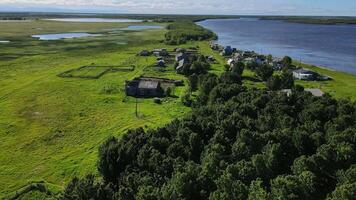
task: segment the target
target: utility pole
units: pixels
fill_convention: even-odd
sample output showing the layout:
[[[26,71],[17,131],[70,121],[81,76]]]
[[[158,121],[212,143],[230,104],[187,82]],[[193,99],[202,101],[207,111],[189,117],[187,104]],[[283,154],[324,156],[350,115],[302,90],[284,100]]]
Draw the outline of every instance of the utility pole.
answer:
[[[135,105],[136,103],[135,108],[135,114],[138,119],[138,87],[136,87],[136,95],[135,96],[136,102]]]

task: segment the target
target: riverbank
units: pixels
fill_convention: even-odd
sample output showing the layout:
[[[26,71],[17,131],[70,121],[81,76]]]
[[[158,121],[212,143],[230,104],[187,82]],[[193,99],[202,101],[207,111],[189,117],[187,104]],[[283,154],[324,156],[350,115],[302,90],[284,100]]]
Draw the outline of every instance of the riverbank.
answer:
[[[296,81],[296,83],[301,85],[307,88],[318,88],[327,93],[337,98],[349,98],[356,101],[356,90],[353,88],[356,88],[356,76],[352,74],[347,73],[333,70],[323,67],[319,67],[314,65],[303,63],[294,60],[294,65],[309,69],[332,78],[332,80],[326,81]]]
[[[265,17],[261,17],[258,19],[265,20],[282,20],[288,22],[298,23],[313,24],[335,25],[338,24],[356,24],[356,17],[312,17],[294,16],[263,16]]]

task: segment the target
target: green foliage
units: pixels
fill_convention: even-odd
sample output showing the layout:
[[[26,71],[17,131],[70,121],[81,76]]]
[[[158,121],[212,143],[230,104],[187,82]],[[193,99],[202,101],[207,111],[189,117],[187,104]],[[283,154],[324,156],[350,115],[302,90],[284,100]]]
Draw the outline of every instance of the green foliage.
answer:
[[[242,62],[236,62],[231,68],[231,72],[238,74],[240,76],[242,76],[245,66],[246,65]]]
[[[199,41],[211,39],[216,39],[217,37],[215,33],[200,26],[191,21],[177,21],[167,26],[168,31],[165,36],[165,42],[172,45],[183,44],[191,40]]]
[[[356,103],[346,100],[338,101],[328,96],[317,98],[298,91],[289,97],[283,94],[261,90],[250,89],[235,83],[226,83],[225,79],[212,74],[199,75],[199,92],[198,99],[205,99],[194,106],[192,114],[182,119],[176,120],[162,128],[145,131],[141,129],[130,131],[120,139],[111,138],[100,148],[98,168],[104,180],[97,185],[87,181],[74,181],[82,184],[79,188],[83,187],[81,195],[86,195],[96,189],[101,196],[113,196],[117,199],[244,199],[323,199],[350,199],[354,196],[356,153],[355,152],[355,125],[353,119],[356,114]],[[66,190],[65,195],[78,194],[72,189]]]
[[[283,57],[282,63],[283,65],[283,69],[289,69],[291,66],[293,61],[291,57],[287,56]]]
[[[256,76],[258,77],[263,81],[267,81],[273,74],[273,68],[270,66],[266,64],[262,64],[264,65],[261,65],[256,68],[255,69]]]
[[[280,75],[276,75],[272,76],[267,80],[266,84],[267,88],[273,91],[275,91],[283,89],[290,89],[294,88],[294,79],[292,74],[287,72],[284,72]]]
[[[189,61],[183,65],[183,67],[177,70],[178,72],[179,73],[188,76],[195,74],[200,75],[198,74],[203,74],[207,73],[211,66],[210,65],[207,61],[203,55],[199,55],[201,56],[193,56],[189,58]]]

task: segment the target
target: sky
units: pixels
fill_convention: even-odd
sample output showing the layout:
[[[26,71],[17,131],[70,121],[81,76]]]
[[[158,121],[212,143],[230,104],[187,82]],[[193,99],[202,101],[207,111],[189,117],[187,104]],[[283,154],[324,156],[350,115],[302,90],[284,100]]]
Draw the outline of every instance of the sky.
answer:
[[[190,14],[245,15],[308,15],[347,16],[356,16],[356,0],[0,0],[0,12],[23,11],[58,12],[91,12],[114,13],[158,14]]]

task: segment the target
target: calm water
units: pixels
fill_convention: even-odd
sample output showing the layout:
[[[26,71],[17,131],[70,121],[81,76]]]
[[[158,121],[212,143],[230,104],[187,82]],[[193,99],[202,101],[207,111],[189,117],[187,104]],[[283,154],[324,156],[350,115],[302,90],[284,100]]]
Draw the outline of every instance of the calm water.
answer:
[[[57,18],[53,19],[45,19],[48,20],[54,21],[71,22],[87,22],[91,23],[96,22],[118,22],[122,23],[124,22],[128,23],[135,22],[142,22],[142,20],[128,19],[118,19],[100,18]]]
[[[90,37],[101,36],[101,34],[97,34],[83,33],[59,33],[55,34],[48,34],[32,35],[32,37],[37,38],[40,40],[52,40],[69,39],[73,38]]]
[[[230,45],[239,49],[248,50],[253,50],[260,53],[267,54],[271,54],[275,56],[281,56],[288,55],[303,62],[326,67],[340,71],[350,72],[356,75],[356,25],[318,25],[291,23],[280,21],[249,19],[240,19],[208,20],[197,23],[209,29],[218,34],[220,44],[225,46]]]
[[[146,25],[135,25],[137,26],[132,25],[130,26],[129,26],[125,28],[121,28],[120,30],[140,30],[155,29],[160,29],[164,28],[162,26]]]

